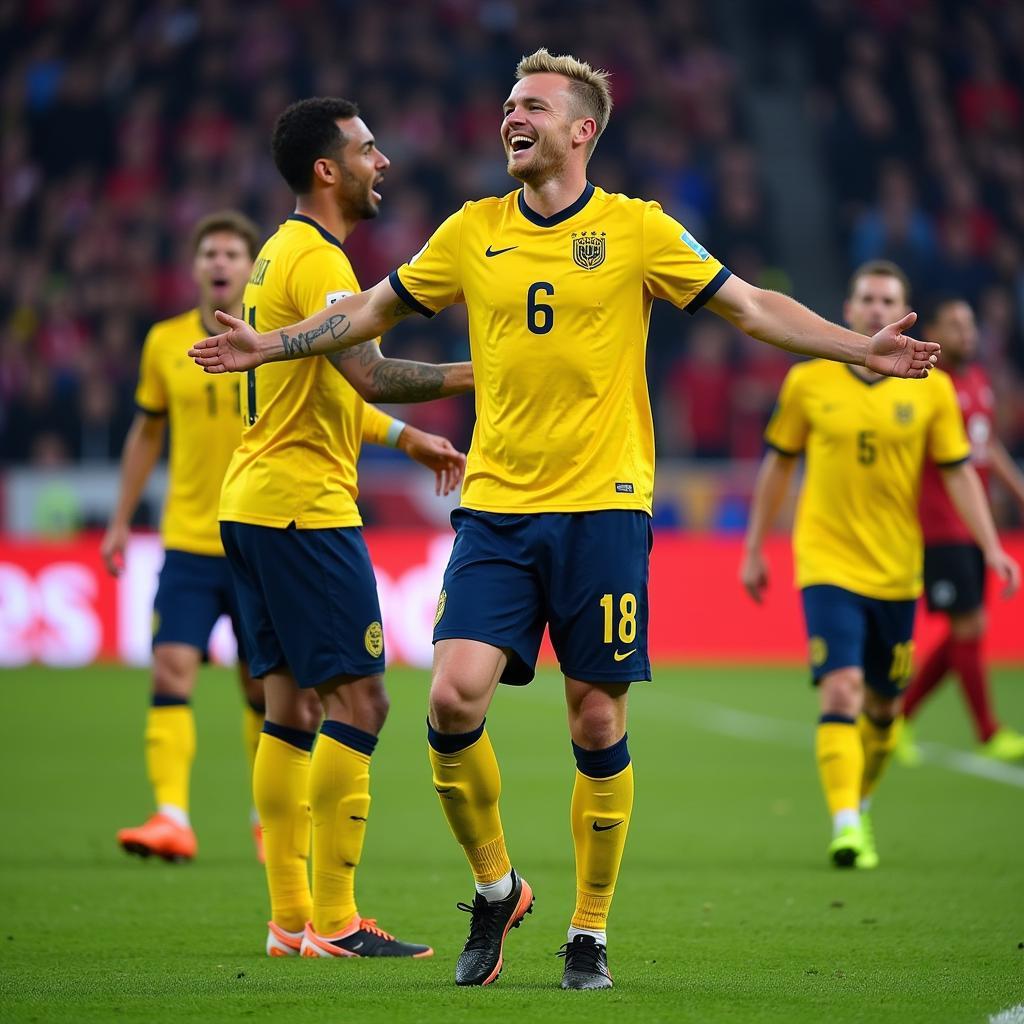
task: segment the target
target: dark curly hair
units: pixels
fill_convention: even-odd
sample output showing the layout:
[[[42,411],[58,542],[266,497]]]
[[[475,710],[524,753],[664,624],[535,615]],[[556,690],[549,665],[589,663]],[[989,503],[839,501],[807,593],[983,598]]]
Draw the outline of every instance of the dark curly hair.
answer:
[[[272,155],[277,168],[295,195],[307,193],[312,187],[314,162],[325,157],[337,159],[346,140],[335,121],[357,117],[360,111],[355,103],[341,98],[314,97],[301,100],[288,107],[277,119],[272,136]]]

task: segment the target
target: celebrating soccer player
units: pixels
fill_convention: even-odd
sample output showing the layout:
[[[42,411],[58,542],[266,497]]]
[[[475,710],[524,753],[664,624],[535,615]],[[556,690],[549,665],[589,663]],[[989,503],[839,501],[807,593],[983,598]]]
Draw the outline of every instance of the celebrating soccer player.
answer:
[[[939,370],[920,383],[885,379],[865,368],[814,360],[798,364],[788,373],[765,435],[769,448],[757,477],[740,580],[758,603],[769,580],[761,543],[787,491],[798,454],[806,453],[806,467],[793,534],[797,584],[802,594],[813,679],[819,690],[821,715],[816,737],[817,767],[834,828],[828,854],[835,866],[871,869],[880,863],[869,814],[870,800],[897,741],[901,695],[911,675],[915,606],[921,591],[922,537],[917,514],[923,462],[930,458],[941,469],[943,486],[987,561],[1013,592],[1019,583],[1019,568],[1000,546],[978,474],[968,461],[970,448],[951,379]],[[858,269],[851,278],[844,316],[854,331],[869,337],[894,318],[905,318],[909,308],[909,283],[896,265],[877,260]]]
[[[692,313],[705,305],[754,336],[797,352],[837,358],[901,377],[926,377],[938,346],[914,341],[902,333],[915,319],[909,314],[867,339],[826,321],[785,296],[758,289],[731,275],[684,227],[652,203],[605,192],[587,181],[586,166],[612,111],[608,75],[570,56],[555,57],[542,49],[521,61],[499,125],[509,173],[524,186],[504,197],[468,203],[442,224],[419,253],[372,289],[292,327],[259,334],[237,318],[220,316],[229,331],[192,347],[193,358],[211,372],[243,369],[348,347],[374,337],[411,312],[432,316],[447,305],[467,305],[478,414],[452,552],[438,603],[428,731],[429,755],[442,808],[476,882],[469,936],[454,972],[458,985],[489,985],[502,969],[504,940],[532,906],[532,889],[512,867],[499,815],[499,766],[483,723],[498,682],[525,684],[531,681],[544,627],[548,626],[562,668],[576,774],[570,814],[576,857],[577,897],[568,932],[561,985],[571,989],[609,988],[606,926],[633,805],[633,773],[626,735],[626,704],[631,682],[649,679],[647,586],[655,442],[645,374],[645,350],[651,303],[661,297]]]
[[[909,723],[927,697],[950,671],[957,676],[979,740],[981,753],[997,760],[1024,760],[1024,735],[1009,727],[1000,726],[994,712],[982,649],[986,623],[984,606],[985,558],[942,486],[939,471],[930,461],[925,468],[919,509],[925,538],[924,593],[929,609],[947,616],[949,630],[927,657],[904,696],[905,723],[896,755],[907,763],[916,763],[921,755],[913,741]],[[924,326],[928,337],[942,345],[942,365],[953,381],[971,445],[971,458],[983,480],[994,475],[1024,508],[1024,477],[994,432],[994,397],[985,371],[973,361],[979,334],[971,307],[963,298],[948,296],[934,302]]]
[[[240,379],[210,380],[181,358],[183,347],[207,333],[217,307],[241,312],[243,292],[259,245],[257,226],[237,211],[224,211],[205,217],[193,230],[193,276],[199,292],[198,308],[153,326],[144,343],[136,401],[139,410],[124,446],[120,494],[100,551],[108,569],[114,575],[121,573],[133,514],[170,430],[169,487],[161,524],[165,556],[154,604],[153,694],[145,729],[146,764],[157,810],[143,825],[119,830],[117,839],[127,852],[174,861],[194,859],[198,842],[189,818],[190,776],[196,743],[191,698],[213,627],[222,613],[230,615],[239,644],[239,674],[244,694],[243,737],[251,771],[264,718],[263,683],[250,675],[234,591],[219,532],[217,509],[224,475],[242,432]],[[435,470],[438,490],[448,491],[458,485],[462,461],[451,458],[446,441],[401,423],[368,404],[363,409],[362,441],[399,446],[412,458]],[[317,729],[321,703],[311,693],[302,712],[306,731]],[[262,860],[262,831],[254,809],[251,829]]]
[[[384,641],[376,586],[356,504],[356,466],[366,399],[396,402],[424,401],[473,389],[471,364],[432,365],[384,358],[372,337],[357,349],[296,365],[267,365],[248,373],[243,396],[244,432],[225,475],[220,504],[221,533],[233,575],[252,674],[265,682],[266,716],[255,759],[253,791],[263,831],[271,914],[266,949],[270,956],[430,956],[431,947],[398,940],[358,913],[354,885],[370,808],[370,761],[389,706],[383,683]],[[341,244],[360,221],[376,216],[381,198],[377,190],[389,164],[352,103],[338,99],[308,99],[292,105],[277,119],[272,142],[274,162],[297,198],[296,211],[261,248],[244,294],[244,318],[258,330],[275,330],[360,290]],[[465,458],[445,439],[426,434],[431,464],[452,485],[460,480]],[[325,717],[317,743],[304,718],[303,690],[318,693]],[[312,889],[306,872],[312,824]],[[396,437],[407,429],[397,420],[390,430]]]

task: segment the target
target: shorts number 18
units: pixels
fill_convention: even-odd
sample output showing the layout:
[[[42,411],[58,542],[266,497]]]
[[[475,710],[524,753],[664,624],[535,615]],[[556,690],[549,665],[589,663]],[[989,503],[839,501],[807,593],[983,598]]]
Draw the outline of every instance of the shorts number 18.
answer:
[[[631,593],[623,593],[619,599],[618,606],[619,615],[618,626],[618,642],[629,644],[635,640],[637,629],[636,617],[637,609],[637,601],[635,595]],[[613,643],[614,595],[606,594],[600,599],[600,604],[604,612],[604,634],[603,643],[608,644]]]

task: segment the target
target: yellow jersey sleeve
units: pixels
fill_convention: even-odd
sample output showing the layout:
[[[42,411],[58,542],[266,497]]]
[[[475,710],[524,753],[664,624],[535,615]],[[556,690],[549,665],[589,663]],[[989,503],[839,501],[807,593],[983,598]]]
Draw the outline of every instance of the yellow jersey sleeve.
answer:
[[[935,411],[931,421],[928,439],[928,452],[930,459],[940,466],[956,465],[968,459],[970,454],[970,445],[952,378],[944,373],[936,374],[934,384],[936,391]]]
[[[139,377],[135,394],[135,402],[141,411],[151,415],[166,415],[169,404],[167,388],[158,357],[155,331],[151,329],[146,336],[141,353]]]
[[[405,264],[390,274],[389,280],[397,295],[408,305],[423,315],[429,317],[449,306],[464,301],[461,273],[461,258],[463,223],[465,211],[464,207],[444,221],[419,252]]]
[[[285,283],[294,307],[301,311],[304,318],[312,315],[339,300],[360,291],[350,265],[339,250],[319,248],[302,252],[294,261]]]
[[[764,434],[766,443],[783,454],[792,456],[799,454],[804,450],[810,429],[810,425],[804,405],[800,381],[802,374],[800,367],[806,364],[799,364],[789,370],[783,383],[776,405]]]
[[[389,428],[394,421],[393,418],[372,404],[366,403],[363,408],[362,431],[362,443],[385,445]]]
[[[645,286],[652,296],[669,301],[691,313],[696,312],[718,289],[730,275],[729,271],[702,246],[683,225],[665,213],[657,203],[648,203],[644,212],[643,229],[643,261]]]

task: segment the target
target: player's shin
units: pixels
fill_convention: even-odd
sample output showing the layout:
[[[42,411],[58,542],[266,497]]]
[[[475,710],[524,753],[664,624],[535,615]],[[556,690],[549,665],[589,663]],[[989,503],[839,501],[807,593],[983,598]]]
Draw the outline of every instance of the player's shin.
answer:
[[[604,945],[607,919],[624,849],[633,804],[634,786],[633,771],[625,734],[620,741],[605,749],[590,752],[572,743],[577,766],[571,805],[571,822],[575,853],[577,886],[576,902],[569,934],[570,942],[579,929],[596,935],[597,941]]]
[[[260,738],[253,771],[253,798],[262,825],[267,879],[270,898],[272,922],[288,932],[300,932],[311,915],[312,905],[307,871],[310,837],[309,785],[310,781],[310,756],[315,734],[282,726],[266,721]]]
[[[187,699],[156,694],[148,713],[145,734],[147,773],[152,786],[158,811],[168,815],[180,825],[188,826],[189,788],[191,768],[195,754],[196,738],[194,718],[192,709]]]
[[[313,754],[310,781],[310,797],[313,831],[312,855],[313,859],[313,929],[320,936],[333,936],[345,929],[357,913],[355,894],[355,873],[361,857],[370,805],[370,761],[377,742],[377,736],[345,723],[329,719],[321,724],[320,736]]]
[[[866,802],[870,800],[898,744],[900,731],[902,727],[902,718],[881,718],[864,713],[859,718],[857,723],[863,754],[863,770],[860,794],[861,810],[867,810]]]
[[[837,830],[858,823],[862,780],[864,772],[864,752],[855,719],[840,714],[822,714],[816,734],[816,756],[821,783],[834,826]]]
[[[428,724],[429,755],[435,789],[452,832],[466,854],[479,889],[511,877],[511,866],[506,849],[498,807],[501,785],[498,763],[483,724],[477,729],[463,734],[439,733]],[[485,893],[489,898],[499,899],[508,892]]]

